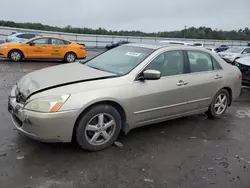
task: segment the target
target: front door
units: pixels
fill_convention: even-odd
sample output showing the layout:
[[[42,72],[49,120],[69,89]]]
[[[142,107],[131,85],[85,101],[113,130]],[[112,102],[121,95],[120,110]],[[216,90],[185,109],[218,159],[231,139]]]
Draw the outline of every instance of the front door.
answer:
[[[163,53],[154,59],[144,70],[152,69],[157,70],[161,72],[161,78],[158,80],[134,81],[132,92],[135,97],[130,101],[130,102],[133,107],[133,120],[132,125],[138,126],[146,124],[150,122],[156,122],[167,117],[175,116],[179,114],[182,114],[188,111],[187,106],[188,96],[193,93],[189,93],[188,85],[184,79],[186,72],[186,68],[185,64],[183,51],[168,51]]]
[[[25,57],[28,58],[47,58],[49,57],[49,53],[51,46],[49,43],[49,39],[47,38],[38,38],[40,39],[36,39],[29,42],[25,48]]]

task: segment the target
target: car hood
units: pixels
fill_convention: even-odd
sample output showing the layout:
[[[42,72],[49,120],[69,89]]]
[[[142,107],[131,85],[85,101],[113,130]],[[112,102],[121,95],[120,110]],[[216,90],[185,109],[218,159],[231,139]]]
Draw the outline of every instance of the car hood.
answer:
[[[239,63],[245,65],[250,66],[250,56],[249,57],[245,57],[235,60]]]
[[[21,78],[17,84],[17,87],[19,91],[26,99],[31,95],[38,92],[70,84],[81,82],[94,80],[99,79],[105,79],[117,76],[115,74],[98,70],[87,66],[77,62],[75,63],[67,64],[63,65],[59,65],[39,70],[28,74]]]

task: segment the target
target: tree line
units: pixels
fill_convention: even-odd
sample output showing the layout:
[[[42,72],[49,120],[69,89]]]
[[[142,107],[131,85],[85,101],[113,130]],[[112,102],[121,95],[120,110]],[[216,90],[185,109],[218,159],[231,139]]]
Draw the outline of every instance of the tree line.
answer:
[[[178,31],[172,31],[156,32],[148,33],[135,30],[129,31],[125,30],[117,31],[107,30],[104,28],[93,29],[85,27],[81,28],[73,27],[69,25],[66,27],[60,27],[47,25],[39,23],[28,23],[30,22],[22,23],[17,23],[12,21],[8,21],[0,20],[0,26],[12,27],[28,29],[40,30],[51,31],[62,32],[82,34],[86,34],[109,35],[132,36],[158,37],[175,38],[184,38],[203,39],[207,39],[230,40],[250,40],[250,31],[248,27],[243,29],[227,31],[219,30],[216,29],[214,30],[208,27],[197,27],[199,28],[193,27],[188,28]]]

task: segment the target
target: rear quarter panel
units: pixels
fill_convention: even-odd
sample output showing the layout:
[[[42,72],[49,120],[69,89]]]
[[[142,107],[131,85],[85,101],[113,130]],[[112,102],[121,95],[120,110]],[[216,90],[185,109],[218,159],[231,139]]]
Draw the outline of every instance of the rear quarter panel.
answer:
[[[235,66],[227,63],[218,56],[218,58],[216,55],[216,60],[219,62],[223,69],[223,78],[222,87],[227,87],[231,89],[232,91],[232,101],[233,101],[238,98],[241,92],[242,85],[242,81],[239,77],[239,76],[241,73],[241,72],[238,67]]]

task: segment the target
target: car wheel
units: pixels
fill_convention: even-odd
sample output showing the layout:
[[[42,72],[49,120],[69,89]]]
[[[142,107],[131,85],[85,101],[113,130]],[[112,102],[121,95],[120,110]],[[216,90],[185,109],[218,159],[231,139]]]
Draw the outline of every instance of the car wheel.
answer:
[[[64,62],[70,63],[75,62],[76,58],[76,57],[75,53],[72,53],[70,52],[66,54],[64,60],[66,61]]]
[[[209,107],[208,111],[205,113],[209,116],[207,117],[216,118],[221,118],[224,114],[226,111],[228,107],[228,105],[230,101],[230,99],[228,91],[224,89],[222,89],[217,93],[212,101],[211,105]]]
[[[90,151],[97,151],[105,149],[109,147],[115,142],[119,135],[121,128],[121,117],[118,111],[113,107],[109,105],[99,105],[93,107],[85,113],[82,116],[78,122],[76,129],[76,140],[79,146],[84,149]]]
[[[12,50],[9,54],[9,58],[11,61],[18,62],[22,60],[23,56],[22,52],[18,50]]]

